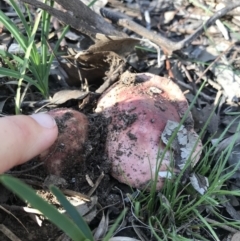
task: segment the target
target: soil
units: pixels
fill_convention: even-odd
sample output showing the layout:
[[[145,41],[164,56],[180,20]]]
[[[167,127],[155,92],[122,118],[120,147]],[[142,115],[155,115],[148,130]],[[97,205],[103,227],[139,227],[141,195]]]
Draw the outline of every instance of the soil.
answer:
[[[63,171],[61,176],[65,181],[63,186],[58,183],[59,188],[63,187],[82,194],[87,195],[91,188],[86,178],[87,175],[94,184],[103,171],[104,176],[94,194],[98,197],[98,202],[103,208],[107,206],[112,206],[112,215],[116,217],[119,215],[123,208],[122,203],[122,198],[119,191],[113,188],[119,183],[110,176],[110,165],[105,154],[105,141],[107,133],[107,129],[106,126],[110,120],[105,118],[100,114],[88,114],[88,118],[90,123],[89,130],[89,138],[84,147],[83,157],[85,161],[83,165],[75,164]],[[4,210],[0,210],[0,220],[2,224],[11,229],[12,232],[25,241],[36,240],[55,240],[62,232],[58,230],[55,226],[46,220],[44,220],[41,227],[32,218],[34,217],[22,211],[11,210],[12,215],[8,215]],[[44,184],[48,176],[47,170],[43,164],[32,170],[30,169],[34,167],[39,163],[37,156],[35,159],[25,164],[11,170],[11,174],[23,180],[32,186],[38,193],[42,197],[50,203],[58,206],[58,203],[53,195],[49,192]],[[14,195],[5,190],[7,193],[7,197],[2,204],[8,208],[13,205],[16,206],[24,206],[26,205]],[[96,226],[99,222],[101,217],[99,214],[90,225]],[[58,121],[59,129],[61,129],[62,123]],[[5,237],[4,239],[0,239],[4,241],[10,240]],[[121,186],[125,185],[119,184]]]
[[[188,47],[177,51],[155,50],[156,42],[148,43],[135,38],[146,38],[139,29],[132,31],[126,27],[117,27],[126,37],[112,41],[108,34],[101,40],[102,36],[94,45],[92,32],[102,28],[107,31],[109,27],[87,25],[87,31],[81,33],[71,28],[70,32],[77,35],[77,39],[70,39],[66,36],[67,45],[62,48],[62,54],[54,64],[49,77],[49,92],[51,97],[61,90],[81,90],[84,94],[75,98],[67,97],[65,102],[57,104],[43,98],[36,87],[32,86],[22,87],[22,93],[26,91],[24,100],[21,105],[22,113],[27,115],[41,111],[45,112],[60,108],[69,108],[84,113],[89,120],[88,140],[84,145],[80,154],[69,157],[60,176],[49,175],[46,166],[40,162],[38,157],[22,165],[12,169],[8,173],[20,179],[32,187],[43,198],[58,208],[62,208],[48,188],[49,184],[54,184],[59,187],[68,198],[81,195],[84,203],[91,204],[85,201],[91,196],[95,211],[88,222],[92,231],[100,225],[103,212],[109,216],[109,226],[113,223],[126,206],[129,210],[123,222],[126,226],[117,235],[140,239],[136,233],[140,233],[141,239],[155,241],[154,235],[146,227],[150,224],[145,216],[133,219],[132,207],[127,194],[138,195],[138,192],[115,180],[110,174],[111,165],[105,153],[105,145],[108,128],[111,118],[106,118],[99,113],[95,113],[96,104],[101,94],[123,76],[123,71],[130,70],[134,73],[149,73],[173,79],[180,87],[191,104],[204,80],[209,81],[203,89],[192,109],[192,114],[195,122],[194,129],[200,132],[209,120],[209,124],[203,136],[203,143],[211,142],[209,138],[218,138],[233,120],[229,114],[229,119],[222,120],[230,113],[239,112],[240,86],[236,86],[235,78],[230,78],[239,67],[239,39],[234,37],[239,30],[239,24],[235,18],[234,30],[228,29],[232,42],[226,40],[222,35],[221,31],[217,30],[195,35]],[[191,34],[197,33],[200,25],[204,26],[204,31],[209,30],[200,20],[200,16],[209,17],[201,7],[195,7],[187,1],[156,1],[109,1],[107,8],[121,11],[134,21],[150,31],[176,43],[184,39],[191,39]],[[21,241],[40,241],[44,240],[65,241],[69,239],[58,238],[64,233],[40,215],[26,212],[23,208],[27,205],[15,195],[0,185],[0,241],[18,240],[14,237],[10,240],[10,233],[15,234]],[[15,100],[17,88],[16,79],[1,74],[0,83],[0,115],[15,115]],[[214,240],[200,223],[187,220],[187,224],[181,224],[181,230],[178,234],[192,239],[191,232],[196,232],[207,240]],[[232,63],[231,70],[229,84],[230,89],[224,87],[219,73],[213,69],[224,62]],[[12,42],[17,43],[9,32],[0,22],[0,47],[10,52]],[[114,126],[122,131],[137,120],[135,114],[128,114],[117,111],[116,116],[123,124]],[[74,16],[62,11],[66,19],[65,24],[73,23],[72,28],[82,19],[82,15]],[[18,69],[15,61],[0,56],[0,67],[9,67]],[[142,80],[128,76],[121,80],[125,86]],[[0,8],[5,12],[13,12],[13,8],[6,4],[6,0],[0,0]],[[25,34],[16,13],[11,18],[19,29]],[[229,27],[233,25],[234,15],[230,14],[225,20]],[[149,202],[145,205],[139,204],[144,212],[140,213],[147,216]],[[65,128],[64,120],[57,120],[60,132]],[[227,134],[231,136],[237,132],[238,120],[234,120],[236,127]],[[222,213],[222,217],[228,217],[232,220],[240,220],[228,213]],[[219,240],[225,240],[229,232],[225,230],[220,229],[223,233]],[[167,111],[165,106],[156,102],[156,106],[162,112]],[[48,40],[52,50],[58,37]],[[147,26],[147,16],[146,12],[151,13],[151,26]],[[192,121],[189,117],[184,124],[192,129]],[[136,136],[128,132],[128,139],[136,141]],[[162,219],[169,223],[174,222],[168,215]],[[208,47],[212,47],[216,43],[217,54]],[[36,42],[40,42],[40,30],[36,37]],[[214,106],[218,103],[221,98],[220,105],[215,112]],[[217,13],[217,8],[209,5],[210,9]],[[136,231],[132,228],[136,223],[140,228]],[[3,234],[3,228],[11,230],[7,234]],[[150,89],[151,94],[157,94],[156,89]],[[21,53],[11,52],[17,56],[24,57]],[[190,196],[186,194],[186,203],[190,201]],[[207,119],[213,111],[213,116],[211,120]],[[209,210],[206,206],[206,216],[209,216]],[[74,51],[81,54],[76,58]],[[157,193],[155,197],[159,198],[161,193]],[[30,72],[26,70],[26,74],[32,76]],[[159,6],[151,5],[162,2]],[[149,3],[149,10],[144,3]],[[238,183],[233,183],[234,190]],[[66,120],[72,116],[65,115]],[[160,201],[156,210],[162,205]],[[86,51],[91,44],[90,52]],[[54,32],[61,32],[59,28]],[[184,113],[179,112],[181,118]],[[219,217],[212,216],[213,220]],[[118,155],[123,155],[119,150]],[[95,204],[93,197],[97,199]],[[81,159],[81,164],[77,161]]]

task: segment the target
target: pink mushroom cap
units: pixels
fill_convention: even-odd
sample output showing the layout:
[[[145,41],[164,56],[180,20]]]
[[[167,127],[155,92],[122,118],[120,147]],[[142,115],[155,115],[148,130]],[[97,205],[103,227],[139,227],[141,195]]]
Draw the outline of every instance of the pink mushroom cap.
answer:
[[[112,165],[111,173],[114,178],[133,187],[141,189],[145,188],[155,177],[155,173],[157,169],[157,163],[158,154],[163,152],[165,146],[161,140],[161,135],[166,125],[168,120],[179,122],[186,112],[188,108],[188,103],[181,90],[174,82],[169,79],[148,73],[142,74],[134,74],[124,73],[121,78],[120,81],[116,83],[105,92],[100,99],[97,106],[96,111],[103,114],[106,118],[111,118],[111,122],[108,126],[108,133],[106,143],[106,153]],[[159,171],[168,171],[170,164],[171,154],[168,150],[161,163]],[[193,120],[190,112],[184,124],[187,130],[196,134],[193,129]],[[157,189],[161,189],[164,182],[164,178],[158,176],[157,185]],[[200,153],[201,143],[199,142],[195,152]],[[199,156],[195,159],[194,163],[198,162]]]

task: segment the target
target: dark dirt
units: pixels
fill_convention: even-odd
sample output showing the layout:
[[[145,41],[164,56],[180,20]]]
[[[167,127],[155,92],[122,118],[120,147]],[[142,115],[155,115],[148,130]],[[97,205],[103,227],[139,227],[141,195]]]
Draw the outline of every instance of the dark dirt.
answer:
[[[4,218],[1,217],[4,216],[4,211],[1,210],[0,213],[1,219],[1,223],[7,227],[23,241],[41,241],[39,240],[47,241],[56,240],[58,236],[60,236],[61,232],[53,225],[47,221],[44,221],[42,226],[40,228],[36,223],[30,216],[23,212],[16,211],[12,212],[22,223],[22,225],[12,216],[11,215],[7,215],[6,214]],[[9,241],[9,240],[6,236],[1,234],[0,237],[1,237],[1,241]]]
[[[107,125],[110,120],[105,118],[100,114],[88,114],[88,118],[90,123],[89,130],[89,138],[83,149],[84,150],[82,156],[85,161],[83,166],[76,163],[70,163],[71,168],[66,168],[60,176],[66,180],[67,186],[63,187],[86,195],[91,189],[91,187],[86,179],[87,174],[94,184],[103,171],[105,175],[93,195],[97,195],[99,204],[103,207],[112,206],[112,214],[117,217],[120,213],[122,209],[122,203],[120,193],[112,188],[118,183],[109,175],[110,169],[110,165],[105,154],[105,141],[107,133]],[[37,240],[55,240],[62,233],[55,227],[56,226],[45,220],[40,228],[30,215],[22,211],[11,211],[23,224],[26,228],[26,229],[12,216],[7,214],[2,210],[0,210],[0,219],[2,224],[11,229],[11,231],[19,237],[24,237],[23,241]],[[21,166],[15,168],[11,170],[11,174],[14,175],[23,180],[37,190],[39,195],[50,203],[59,206],[54,196],[49,191],[45,190],[46,188],[43,184],[48,175],[46,168],[42,165],[32,170],[28,170],[40,163],[36,157],[35,159]],[[3,205],[9,205],[8,208],[13,205],[16,206],[25,206],[25,204],[13,195],[7,192],[8,198],[5,199]],[[65,127],[63,121],[57,120],[60,132],[60,134]],[[100,218],[98,215],[92,223],[93,226],[98,225]],[[65,121],[72,117],[70,115],[65,115]],[[6,241],[9,239],[1,239],[2,240]]]
[[[39,155],[40,161],[43,161],[46,167],[49,174],[60,176],[64,178],[72,173],[73,167],[78,165],[82,170],[84,165],[83,147],[87,138],[88,132],[88,121],[86,116],[79,112],[68,108],[58,108],[48,112],[56,121],[59,130],[59,134],[57,139],[53,145],[47,150]]]

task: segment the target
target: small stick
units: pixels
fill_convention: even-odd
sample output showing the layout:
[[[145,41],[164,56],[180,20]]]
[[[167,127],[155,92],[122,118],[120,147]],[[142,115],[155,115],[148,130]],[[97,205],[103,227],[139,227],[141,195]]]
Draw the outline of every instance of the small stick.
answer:
[[[31,171],[31,170],[35,169],[40,166],[43,165],[43,162],[41,162],[37,164],[36,165],[24,170],[18,171],[11,171],[7,172],[7,174],[16,175],[14,174],[19,174]]]
[[[44,215],[38,210],[33,208],[18,206],[14,205],[10,205],[2,204],[1,206],[8,210],[15,211],[22,211],[33,214]]]
[[[95,183],[94,187],[89,191],[87,195],[89,196],[93,196],[92,195],[96,189],[98,187],[104,176],[104,174],[102,171],[101,175],[100,175]]]
[[[225,54],[229,51],[230,51],[230,50],[234,45],[234,43],[232,43],[229,47],[216,58],[204,71],[198,78],[195,83],[196,83],[196,84],[200,82],[201,79],[205,74],[218,60]]]
[[[203,218],[208,222],[212,224],[214,224],[219,225],[217,226],[228,231],[232,233],[236,233],[240,231],[236,229],[228,226],[224,224],[208,218],[207,217]]]
[[[78,192],[67,189],[61,189],[62,192],[67,195],[72,196],[76,196],[80,198],[85,201],[91,201],[90,197],[87,195],[82,194]]]
[[[178,80],[177,79],[177,84],[188,89],[192,91],[193,89],[191,85],[190,87],[190,85]],[[201,96],[206,100],[212,102],[216,99],[214,98],[213,98],[207,95],[202,92],[201,91],[200,96]]]
[[[13,232],[12,234],[12,231],[5,226],[6,225],[0,224],[0,231],[11,240],[14,241],[23,241],[17,237]]]

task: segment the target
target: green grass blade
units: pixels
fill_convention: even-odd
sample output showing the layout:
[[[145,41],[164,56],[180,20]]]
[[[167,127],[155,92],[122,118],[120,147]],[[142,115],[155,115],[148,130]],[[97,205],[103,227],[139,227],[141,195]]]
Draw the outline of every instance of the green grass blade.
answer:
[[[12,7],[13,7],[17,14],[24,26],[26,32],[28,36],[29,38],[31,34],[31,31],[27,22],[21,10],[17,4],[17,1],[15,0],[9,0],[10,3]]]
[[[21,78],[21,73],[20,75],[19,71],[17,71],[9,69],[2,67],[0,67],[0,75],[5,76],[6,76],[18,79]],[[40,86],[38,86],[36,81],[35,81],[31,78],[25,75],[23,76],[22,76],[24,80],[33,85],[37,87],[37,88]]]
[[[27,14],[28,20],[29,18],[29,23],[33,22],[33,20],[31,12],[29,8],[28,4],[24,3],[25,9],[26,7]],[[29,27],[31,33],[31,24]]]
[[[99,0],[92,0],[87,6],[90,8],[91,7]]]
[[[44,78],[45,72],[47,71],[45,71],[48,59],[48,52],[49,54],[48,47],[47,38],[48,38],[50,27],[50,19],[51,17],[49,13],[45,11],[43,11],[42,22],[41,40],[41,55],[42,71],[41,77]],[[50,1],[50,6],[54,5],[53,4],[53,1]],[[46,0],[44,0],[43,3],[47,4],[48,1]]]
[[[117,219],[116,220],[110,229],[107,234],[102,241],[108,241],[112,236],[118,225],[125,215],[126,215],[127,209],[124,209]]]
[[[58,210],[54,207],[38,196],[33,189],[28,186],[17,179],[6,175],[1,175],[0,180],[4,186],[5,186],[12,191],[23,200],[28,202],[32,206],[37,209],[41,212],[52,222],[67,234],[72,240],[77,241],[85,241],[86,239],[82,232],[81,232],[75,223],[66,216],[58,212]]]
[[[159,221],[156,217],[152,216],[153,217],[150,217],[148,221],[149,227],[151,231],[151,232],[158,241],[163,241],[168,240],[168,237],[166,233],[165,232],[165,231],[162,226],[161,223],[159,223]],[[154,227],[152,226],[154,226],[152,222],[156,223],[160,224],[158,226],[162,233],[160,234],[164,237],[163,238],[162,240],[159,236],[159,234],[157,234]]]
[[[31,31],[32,33],[31,27],[27,22],[24,15],[22,14],[21,10],[16,3],[16,1],[14,0],[9,0],[10,2],[10,3],[18,15],[20,19],[24,26],[24,27],[29,39],[31,36]],[[38,76],[37,72],[38,74],[39,70],[36,70],[36,69],[40,63],[39,60],[39,55],[37,51],[36,45],[34,44],[33,43],[32,47],[30,56],[29,56],[32,62],[36,65],[31,67],[35,69],[35,76],[36,77]],[[27,40],[23,34],[19,37],[22,38],[22,36],[25,38],[26,46],[26,47],[22,49],[24,49],[25,52],[27,47]],[[28,6],[25,4],[26,7],[28,12],[29,12],[29,16],[31,15],[29,11]],[[20,42],[18,40],[17,42],[22,46]],[[11,29],[8,30],[11,32],[12,35]],[[40,77],[37,78],[39,81]],[[18,31],[20,34],[19,28]],[[16,37],[15,34],[14,36]]]
[[[25,51],[27,48],[27,41],[26,37],[22,34],[21,34],[19,30],[11,20],[0,10],[0,22],[2,22],[4,26],[13,36],[18,43],[22,48]]]
[[[44,85],[47,86],[48,86],[48,77],[50,70],[52,62],[57,52],[61,42],[68,30],[69,30],[69,26],[65,26],[61,34],[61,35],[55,45],[53,51],[50,56],[49,59],[48,63],[46,68],[45,75],[43,78]]]
[[[60,44],[68,30],[69,30],[69,25],[68,25],[66,26],[65,26],[61,33],[61,34],[58,40],[55,45],[54,50],[53,48],[54,53],[56,53],[60,45]]]
[[[10,53],[3,50],[0,50],[0,55],[4,60],[10,69],[14,70],[17,68],[11,68],[11,66],[15,66],[6,59],[8,58],[15,61],[15,65],[16,65],[16,63],[21,66],[23,66],[24,62],[24,60],[16,55]],[[36,71],[36,66],[30,61],[29,65],[28,67],[31,72],[35,78],[35,79],[39,80],[40,77],[37,70]],[[24,76],[24,80],[29,82],[30,84],[34,85],[42,92],[43,89],[37,84],[37,81],[33,81],[32,79],[27,77],[28,76]],[[20,74],[18,75],[14,74],[14,75],[11,74],[7,75],[8,73],[7,69],[4,68],[5,73],[4,75],[11,77],[18,78],[18,79],[20,78]]]
[[[219,241],[219,239],[216,234],[212,228],[210,224],[208,224],[208,223],[200,214],[197,210],[194,210],[196,215],[206,226],[215,239],[215,240]]]
[[[25,53],[23,66],[22,66],[20,70],[21,77],[19,80],[19,84],[16,93],[15,106],[15,110],[16,114],[18,114],[20,113],[21,99],[21,89],[23,78],[24,74],[25,76],[26,68],[28,67],[29,59],[32,49],[32,47],[34,43],[35,35],[38,28],[39,24],[42,14],[42,12],[40,12],[37,17],[35,21],[35,23],[32,31],[29,40],[28,46]]]
[[[42,88],[44,88],[46,93],[48,93],[48,82],[51,64],[52,64],[52,61],[48,61],[52,58],[51,57],[49,53],[48,38],[48,37],[50,29],[50,23],[51,15],[45,11],[43,11],[42,23],[41,42],[41,64],[42,68],[41,70]],[[54,2],[51,0],[49,4],[51,6],[53,6]],[[44,0],[44,3],[46,4],[50,1]]]
[[[92,241],[94,240],[90,229],[89,228],[87,224],[79,213],[73,205],[71,205],[71,204],[61,192],[59,189],[53,186],[51,186],[50,189],[52,193],[56,196],[58,200],[65,209],[68,214],[72,219],[74,222],[83,233],[86,238]]]
[[[23,59],[19,57],[16,55],[10,53],[4,50],[1,50],[0,48],[0,56],[4,58],[8,58],[16,61],[18,64],[23,65]]]

